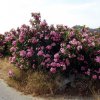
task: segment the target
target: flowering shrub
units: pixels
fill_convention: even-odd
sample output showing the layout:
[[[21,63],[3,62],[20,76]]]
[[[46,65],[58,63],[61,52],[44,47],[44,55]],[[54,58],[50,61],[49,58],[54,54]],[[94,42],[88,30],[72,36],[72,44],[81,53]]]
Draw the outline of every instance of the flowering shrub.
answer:
[[[91,77],[94,79],[100,79],[100,36],[99,34],[95,35],[90,32],[89,31],[87,28],[83,27],[83,29],[79,30],[77,29],[69,28],[66,26],[61,25],[57,25],[57,27],[52,26],[54,25],[49,26],[45,20],[43,21],[41,21],[41,17],[39,13],[32,13],[33,20],[30,20],[30,22],[32,26],[23,25],[19,28],[16,29],[18,30],[12,30],[8,33],[7,33],[5,37],[5,41],[11,44],[10,51],[12,55],[13,56],[9,58],[10,62],[14,64],[19,68],[22,70],[27,70],[31,69],[36,70],[41,70],[45,72],[50,72],[54,74],[55,73],[60,73],[66,76],[70,74],[79,74],[79,73],[90,76]]]
[[[3,57],[4,56],[5,46],[4,39],[4,35],[0,34],[0,57]]]

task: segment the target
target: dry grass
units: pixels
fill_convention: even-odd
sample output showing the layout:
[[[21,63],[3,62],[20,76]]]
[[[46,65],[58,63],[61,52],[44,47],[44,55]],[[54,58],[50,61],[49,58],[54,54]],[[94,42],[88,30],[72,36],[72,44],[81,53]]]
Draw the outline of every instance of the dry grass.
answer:
[[[100,81],[98,82],[97,80],[93,86],[91,86],[91,83],[89,87],[89,88],[95,100],[100,100]]]
[[[9,79],[8,78],[8,73],[9,69],[15,68],[13,66],[13,65],[8,62],[8,58],[0,58],[0,78],[1,78],[5,80]]]
[[[45,95],[50,94],[48,95],[54,94],[54,92],[57,87],[56,83],[51,78],[50,80],[50,76],[41,72],[37,72],[31,73],[30,71],[26,73],[24,72],[20,72],[17,78],[13,80],[14,79],[9,79],[8,82],[9,85],[13,87],[14,87],[20,91],[24,92],[26,94],[39,95],[43,95],[47,94]]]
[[[9,63],[8,58],[1,58],[0,61],[0,78],[4,79],[9,85],[10,86],[16,88],[18,90],[23,92],[27,94],[39,95],[46,94],[53,94],[55,90],[56,87],[57,89],[57,86],[55,82],[47,73],[39,72],[34,72],[34,73],[31,71],[26,72],[18,70],[13,64]],[[16,77],[13,79],[8,77],[8,73],[9,69],[13,70],[14,73]]]
[[[52,78],[49,74],[41,72],[34,72],[30,71],[26,72],[24,71],[20,71],[13,65],[9,63],[8,58],[3,58],[1,59],[0,60],[0,78],[4,79],[9,85],[10,86],[15,88],[20,91],[24,92],[26,94],[39,95],[43,95],[41,96],[45,95],[50,94],[50,95],[55,93],[56,90],[58,86],[57,85],[56,81],[53,79]],[[96,100],[100,100],[99,98],[100,92],[99,90],[97,94],[96,87],[94,90],[93,86],[91,87],[90,88],[91,92],[95,99]],[[14,78],[16,79],[9,78],[8,75],[8,70],[11,69],[14,71],[16,77]],[[74,90],[69,88],[71,92],[69,93],[74,92],[72,91]]]

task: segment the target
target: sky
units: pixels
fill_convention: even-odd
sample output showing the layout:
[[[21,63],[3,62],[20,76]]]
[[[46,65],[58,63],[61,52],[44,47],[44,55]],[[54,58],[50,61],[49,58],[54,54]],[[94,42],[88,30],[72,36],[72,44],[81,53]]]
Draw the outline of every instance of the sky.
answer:
[[[94,28],[100,27],[100,0],[0,0],[0,33],[3,33],[10,30],[10,29],[19,27],[23,24],[25,24],[29,25],[29,21],[31,17],[31,13],[34,12],[40,12],[41,14],[42,20],[44,20],[45,19],[49,25],[52,24],[56,25],[59,24],[63,24],[68,26],[71,27],[75,25],[85,25],[89,27]]]

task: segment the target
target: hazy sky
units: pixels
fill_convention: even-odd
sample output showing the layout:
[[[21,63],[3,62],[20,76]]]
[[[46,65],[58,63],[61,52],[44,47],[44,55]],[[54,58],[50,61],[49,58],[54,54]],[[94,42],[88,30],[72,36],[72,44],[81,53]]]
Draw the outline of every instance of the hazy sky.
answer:
[[[31,12],[40,12],[42,17],[42,21],[44,19],[46,19],[49,24],[62,24],[70,26],[70,27],[76,25],[86,25],[92,28],[100,27],[100,0],[0,0],[0,33],[2,33],[6,31],[8,31],[12,28],[16,28],[16,27],[20,26],[25,23],[25,24],[29,24],[29,20],[31,17]]]

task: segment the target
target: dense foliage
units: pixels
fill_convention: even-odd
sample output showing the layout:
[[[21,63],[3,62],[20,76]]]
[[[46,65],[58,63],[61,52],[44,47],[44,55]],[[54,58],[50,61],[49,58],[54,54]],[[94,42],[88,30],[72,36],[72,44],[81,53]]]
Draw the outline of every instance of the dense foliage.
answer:
[[[6,45],[7,47],[5,40],[5,35],[0,34],[0,58],[9,54],[7,54]]]
[[[55,28],[53,25],[49,26],[45,20],[41,22],[41,18],[40,13],[32,13],[33,20],[30,20],[31,26],[23,25],[15,30],[14,29],[9,32],[8,31],[5,35],[5,40],[7,45],[8,43],[8,47],[12,55],[9,59],[11,60],[9,61],[17,66],[20,70],[24,70],[26,71],[30,69],[34,70],[32,71],[40,70],[44,72],[52,73],[54,74],[59,73],[62,75],[69,76],[67,75],[74,74],[82,74],[88,76],[89,76],[94,79],[100,79],[100,34],[94,34],[90,32],[89,32],[88,28],[83,27],[82,29],[78,29],[70,28],[66,26],[62,25],[57,25]]]

